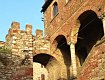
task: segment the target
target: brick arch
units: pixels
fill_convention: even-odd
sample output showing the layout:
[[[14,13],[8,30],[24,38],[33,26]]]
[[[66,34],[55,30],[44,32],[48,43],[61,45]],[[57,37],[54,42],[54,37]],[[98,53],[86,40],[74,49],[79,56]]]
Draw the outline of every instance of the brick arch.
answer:
[[[43,56],[47,56],[53,58],[57,61],[58,61],[55,57],[50,54],[44,53],[40,53],[33,56],[34,57],[40,56],[39,57],[41,56],[39,55],[44,55],[41,57],[44,58]]]
[[[42,54],[48,55],[56,59],[60,65],[60,61],[57,57],[57,55],[53,54],[52,54],[48,51],[44,50],[46,51],[42,50],[44,51],[36,52],[34,52],[36,53],[32,55],[34,56]]]
[[[103,37],[104,33],[103,28],[103,24],[101,20],[102,19],[99,19],[97,12],[96,12],[92,10],[87,10],[83,12],[78,16],[77,21],[78,21],[77,24],[78,24],[76,27],[77,29],[74,35],[71,35],[77,37],[74,39],[76,39],[75,43],[77,44],[75,46],[76,50],[76,54],[79,58],[80,60],[80,64],[82,65],[87,57],[89,53],[90,53],[94,46],[97,42],[99,40]],[[77,27],[78,26],[78,29]]]
[[[51,51],[52,49],[51,54],[52,52],[52,51],[56,50],[57,46],[57,40],[56,39],[60,36],[66,37],[65,38],[67,42],[68,38],[67,38],[66,34],[57,34],[51,41]]]
[[[59,32],[55,32],[57,33],[53,35],[55,36],[51,37],[51,44],[53,44],[54,43],[56,38],[61,35],[65,37],[67,42],[69,41],[66,33],[62,31],[57,31]]]
[[[57,80],[57,78],[61,78],[61,74],[60,76],[61,72],[60,66],[61,66],[58,60],[53,56],[49,54],[43,53],[38,53],[40,54],[36,54],[33,58],[33,62],[36,62],[41,64],[44,65],[48,72],[48,79],[50,79],[50,78],[54,80]],[[55,76],[56,76],[56,77],[55,78]]]
[[[47,50],[35,50],[33,56],[43,53],[46,54],[53,56],[49,53],[51,52]]]
[[[87,6],[86,9],[84,6],[83,11],[77,12],[77,15],[74,22],[75,22],[74,27],[75,28],[72,28],[71,32],[71,36],[70,41],[76,43],[77,42],[78,32],[80,28],[80,24],[81,26],[79,19],[78,18],[83,14],[86,12],[89,13],[90,12],[91,13],[92,12],[97,15],[97,17],[101,15],[95,10],[93,9],[89,9],[92,7],[90,5],[87,10]],[[87,15],[88,15],[88,14],[87,13]]]
[[[95,4],[94,5],[91,3],[89,4],[89,1],[88,1],[76,11],[76,14],[73,14],[73,16],[70,17],[73,18],[73,21],[74,21],[74,25],[72,26],[71,34],[70,37],[72,37],[70,40],[70,41],[72,41],[72,39],[74,40],[75,43],[78,41],[76,40],[77,39],[77,35],[75,35],[78,31],[80,27],[80,23],[79,24],[78,17],[83,13],[86,11],[90,10],[96,13],[97,14],[97,16],[101,16],[104,11],[105,7],[104,7],[104,1],[103,0],[100,0],[97,4]],[[73,18],[75,16],[75,18]],[[74,37],[71,36],[74,36]],[[100,6],[100,5],[102,5]],[[74,35],[75,35],[75,36]],[[74,39],[73,38],[74,38]]]
[[[51,50],[53,54],[56,54],[60,56],[56,58],[60,58],[60,61],[62,65],[61,67],[64,67],[62,69],[62,73],[65,73],[66,74],[66,78],[65,76],[62,77],[69,80],[70,76],[71,78],[70,74],[72,74],[72,72],[70,68],[71,68],[71,58],[70,47],[67,42],[67,37],[66,39],[65,35],[60,35],[56,36],[56,37],[53,42],[52,45]]]

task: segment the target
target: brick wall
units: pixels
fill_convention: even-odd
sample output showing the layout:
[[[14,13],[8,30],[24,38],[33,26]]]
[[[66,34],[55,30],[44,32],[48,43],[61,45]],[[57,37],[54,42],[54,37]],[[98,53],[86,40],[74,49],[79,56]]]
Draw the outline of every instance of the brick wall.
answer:
[[[95,46],[94,47],[92,51],[91,51],[88,57],[85,62],[81,68],[80,72],[79,70],[80,73],[78,75],[78,80],[101,80],[105,79],[105,47],[104,49],[105,45],[105,39],[101,41]]]
[[[62,62],[64,61],[63,58],[65,57],[63,57],[61,52],[57,52],[57,48],[56,43],[54,44],[55,39],[60,35],[63,35],[66,39],[68,44],[72,39],[72,42],[76,43],[78,38],[78,32],[81,25],[79,21],[78,20],[79,16],[84,12],[90,10],[94,12],[95,12],[98,17],[102,15],[105,10],[104,9],[105,5],[105,1],[103,0],[68,0],[68,2],[65,1],[67,0],[53,0],[51,4],[48,7],[44,13],[44,21],[45,29],[45,36],[50,42],[50,50],[52,55],[56,55],[55,56],[56,59],[60,59],[60,57],[62,61],[58,60],[59,61],[64,64],[62,65],[64,66],[66,65]],[[93,47],[91,52],[89,54],[85,62],[81,68],[78,73],[78,79],[81,80],[99,80],[104,79],[105,75],[104,70],[105,66],[104,65],[104,59],[103,57],[105,52],[103,46],[104,48],[105,42],[102,43],[97,46]],[[52,17],[52,13],[54,1],[58,3],[58,14],[56,16]],[[61,73],[65,75],[67,74],[66,70],[62,68],[63,71],[65,71]],[[57,56],[58,54],[59,56],[59,57]],[[74,36],[73,38],[71,37]],[[66,62],[68,63],[67,60]],[[65,78],[64,75],[63,77]],[[101,64],[100,62],[101,60]]]

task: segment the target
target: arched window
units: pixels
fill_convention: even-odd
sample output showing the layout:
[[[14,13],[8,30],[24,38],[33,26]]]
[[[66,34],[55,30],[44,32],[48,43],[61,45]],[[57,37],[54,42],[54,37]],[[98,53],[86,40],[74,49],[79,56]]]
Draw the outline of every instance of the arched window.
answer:
[[[53,18],[58,12],[58,5],[56,1],[53,5]]]

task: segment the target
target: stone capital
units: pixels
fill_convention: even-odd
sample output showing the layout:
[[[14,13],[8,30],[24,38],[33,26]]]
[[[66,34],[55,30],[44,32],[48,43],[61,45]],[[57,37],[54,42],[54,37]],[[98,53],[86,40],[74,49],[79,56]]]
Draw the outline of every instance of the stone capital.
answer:
[[[68,45],[74,44],[75,46],[75,42],[71,41],[67,43],[69,44]]]
[[[105,12],[103,12],[103,14],[99,16],[99,19],[105,20]]]
[[[103,19],[105,19],[105,11],[102,15]]]

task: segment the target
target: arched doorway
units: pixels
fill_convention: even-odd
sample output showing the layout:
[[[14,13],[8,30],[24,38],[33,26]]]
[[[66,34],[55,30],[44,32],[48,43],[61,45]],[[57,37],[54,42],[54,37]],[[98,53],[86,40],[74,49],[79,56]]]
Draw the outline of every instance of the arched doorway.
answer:
[[[47,72],[46,70],[47,73],[45,74],[41,74],[42,77],[41,80],[56,80],[60,77],[60,66],[57,60],[52,56],[48,54],[42,53],[38,54],[33,57],[33,62],[41,63],[40,64],[43,69],[44,67],[44,72],[46,68]],[[35,69],[37,68],[32,67]],[[38,73],[37,72],[37,74],[38,74]],[[44,79],[42,79],[42,78],[43,78]]]
[[[79,67],[82,66],[85,60],[89,53],[91,53],[91,51],[93,48],[93,47],[97,42],[99,40],[103,37],[104,34],[102,21],[100,20],[94,11],[90,10],[86,11],[79,16],[78,19],[80,23],[80,28],[79,28],[76,46],[76,54],[79,59],[78,61],[78,65]]]
[[[62,79],[66,80],[70,80],[70,79],[72,76],[71,64],[71,60],[70,47],[67,43],[67,41],[65,37],[66,36],[60,35],[55,38],[56,45],[57,43],[56,48],[60,50],[60,53],[57,54],[61,54],[63,59],[62,60],[61,64],[62,62],[62,72],[63,76],[62,74]],[[64,73],[65,73],[65,74],[64,75]]]

